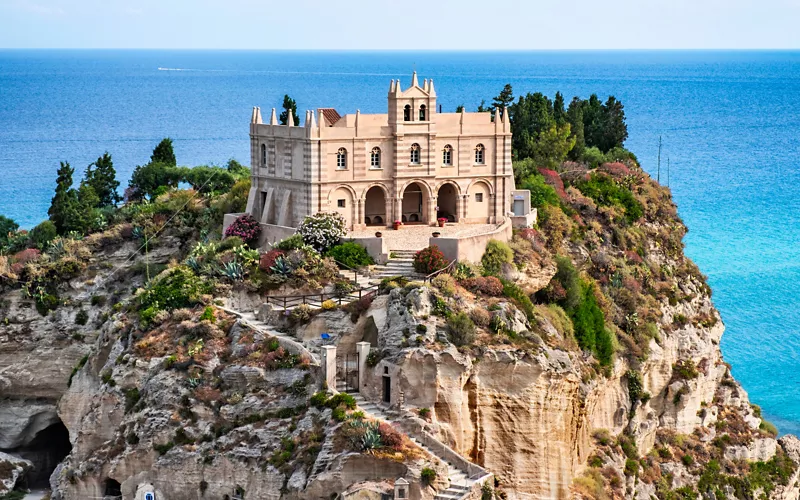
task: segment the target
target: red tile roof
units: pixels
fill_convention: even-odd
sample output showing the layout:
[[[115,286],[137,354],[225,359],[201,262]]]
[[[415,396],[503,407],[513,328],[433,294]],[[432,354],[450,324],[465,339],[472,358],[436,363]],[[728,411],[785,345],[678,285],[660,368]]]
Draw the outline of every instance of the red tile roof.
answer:
[[[341,119],[341,115],[333,108],[321,108],[320,110],[324,116],[326,124],[329,126],[333,126],[337,121]]]

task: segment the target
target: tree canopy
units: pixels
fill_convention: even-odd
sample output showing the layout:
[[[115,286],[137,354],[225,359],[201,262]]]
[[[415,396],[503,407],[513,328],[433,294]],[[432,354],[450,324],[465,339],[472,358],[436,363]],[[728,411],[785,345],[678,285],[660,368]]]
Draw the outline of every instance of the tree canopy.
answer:
[[[154,149],[150,161],[151,164],[161,164],[169,166],[177,166],[177,161],[174,153],[172,139],[168,138],[164,138]]]
[[[300,124],[299,117],[297,113],[297,106],[296,101],[288,95],[284,96],[282,107],[283,109],[279,117],[280,123],[285,126],[288,122],[289,113],[291,112],[295,126]]]
[[[116,179],[116,172],[114,168],[111,155],[106,151],[97,161],[89,165],[85,172],[85,183],[93,188],[99,199],[99,206],[103,207],[116,205],[121,198],[117,192],[120,183]]]

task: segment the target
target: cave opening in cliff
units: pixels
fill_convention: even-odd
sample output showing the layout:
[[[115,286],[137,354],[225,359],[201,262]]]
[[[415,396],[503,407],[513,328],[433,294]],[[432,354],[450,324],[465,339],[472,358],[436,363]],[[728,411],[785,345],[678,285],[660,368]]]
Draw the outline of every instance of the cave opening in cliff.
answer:
[[[71,452],[71,445],[68,430],[60,420],[38,433],[29,443],[11,452],[13,454],[33,462],[33,468],[25,475],[24,482],[28,488],[49,488],[49,479],[56,466]]]
[[[112,498],[122,497],[121,484],[117,481],[111,478],[107,478],[105,482],[104,497],[114,497]]]

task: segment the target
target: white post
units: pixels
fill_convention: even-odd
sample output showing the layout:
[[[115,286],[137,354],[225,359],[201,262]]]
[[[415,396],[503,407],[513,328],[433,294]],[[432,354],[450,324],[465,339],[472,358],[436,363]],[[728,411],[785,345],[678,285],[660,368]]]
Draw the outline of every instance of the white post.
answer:
[[[370,352],[371,346],[369,342],[356,342],[356,347],[358,355],[358,367],[359,371],[358,382],[358,390],[361,394],[362,389],[365,385],[365,378],[367,367],[366,362],[368,356]]]
[[[323,381],[328,389],[336,389],[336,346],[322,346],[321,360]]]

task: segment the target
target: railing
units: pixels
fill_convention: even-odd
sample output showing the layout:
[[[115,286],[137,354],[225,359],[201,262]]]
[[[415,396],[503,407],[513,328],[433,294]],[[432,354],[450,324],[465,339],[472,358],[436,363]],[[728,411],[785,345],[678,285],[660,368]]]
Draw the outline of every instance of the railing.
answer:
[[[453,260],[444,268],[434,272],[426,276],[423,280],[423,282],[428,282],[432,281],[432,279],[440,274],[445,273],[451,270],[455,265],[457,261]]]
[[[378,289],[378,285],[365,286],[344,294],[340,293],[324,293],[303,295],[279,296],[268,296],[264,298],[266,303],[283,307],[285,309],[296,307],[300,305],[312,305],[316,303],[321,304],[327,300],[332,300],[339,305],[346,304],[366,297],[377,293]],[[358,294],[357,299],[354,294],[357,292]],[[345,300],[348,298],[352,300]]]

